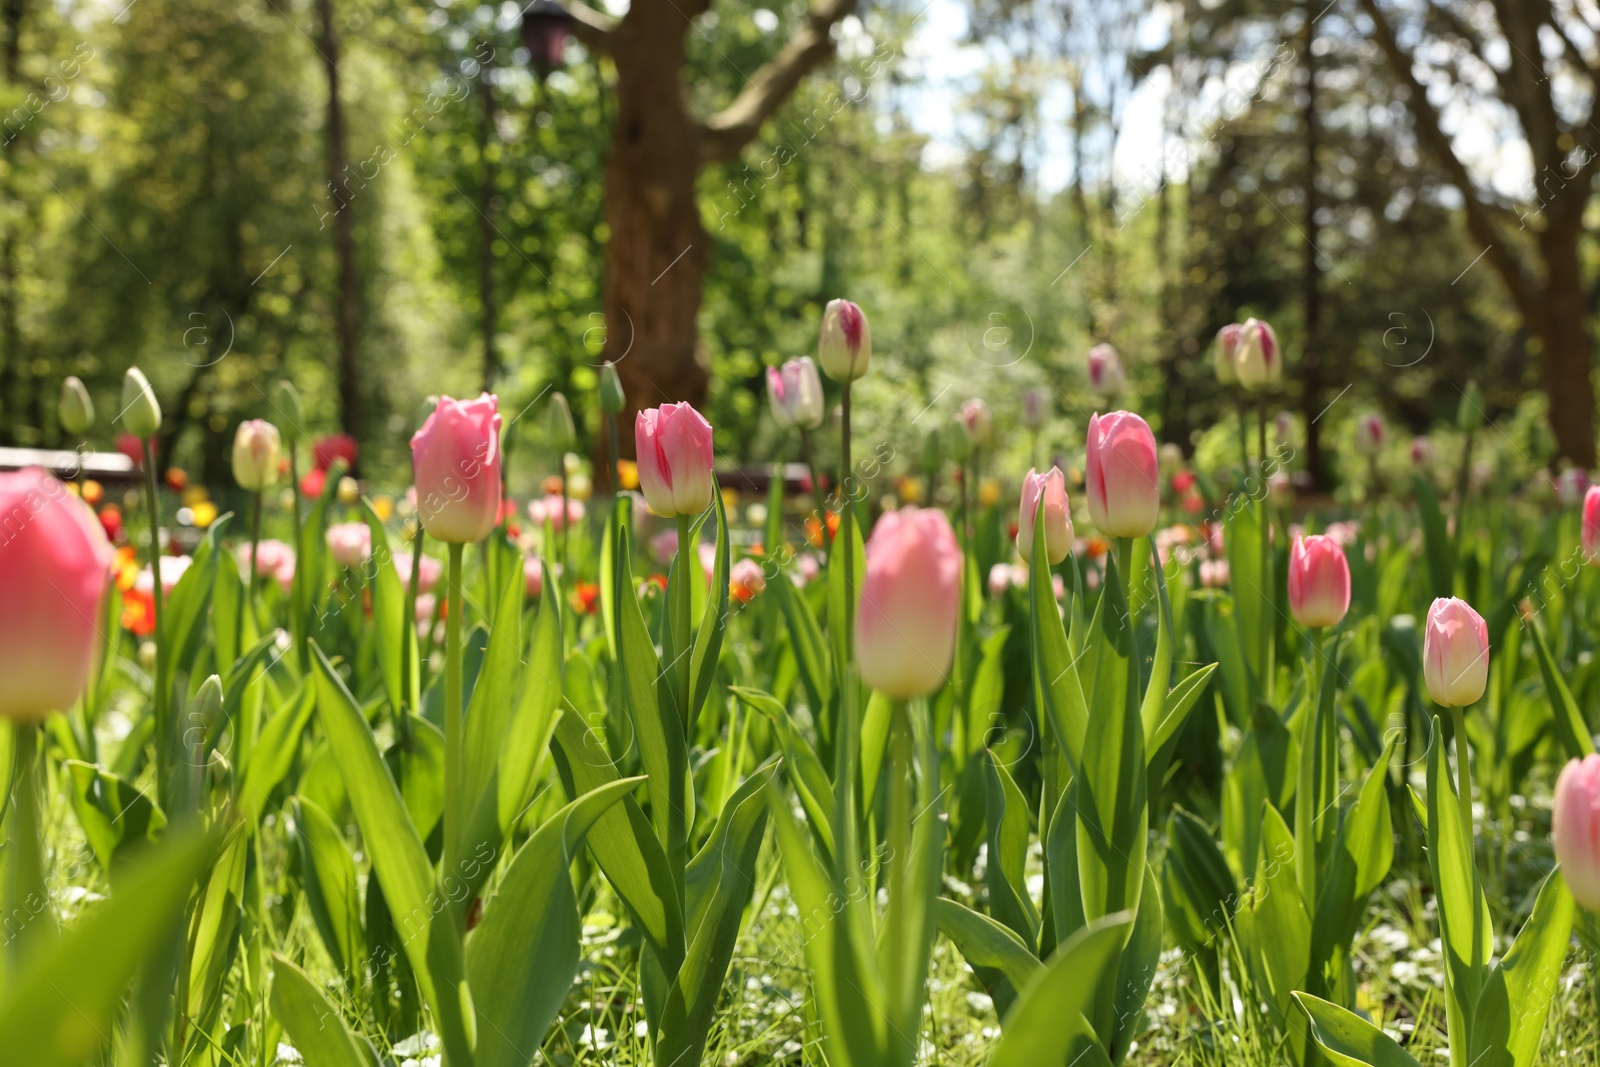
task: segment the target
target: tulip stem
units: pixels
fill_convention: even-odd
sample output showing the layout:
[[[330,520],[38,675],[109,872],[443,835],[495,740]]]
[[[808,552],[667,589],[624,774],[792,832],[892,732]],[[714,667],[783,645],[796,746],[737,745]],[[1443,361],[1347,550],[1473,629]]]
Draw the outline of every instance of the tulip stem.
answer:
[[[1260,469],[1258,473],[1262,487],[1260,518],[1261,527],[1260,584],[1264,605],[1260,621],[1260,663],[1262,671],[1263,694],[1270,703],[1273,693],[1274,673],[1274,620],[1277,600],[1273,583],[1270,500],[1266,488],[1268,464],[1266,428],[1267,424],[1266,401],[1264,395],[1258,397],[1258,448],[1260,455]]]
[[[413,649],[418,647],[418,643],[413,639],[415,619],[415,607],[419,589],[424,530],[419,519],[412,543],[410,575],[404,602],[404,625],[410,632],[403,631],[404,638],[401,642],[401,685],[402,707],[395,709],[397,735],[404,744],[409,746],[411,739],[409,713],[414,710],[415,692],[412,681],[413,667],[411,661]]]
[[[157,657],[153,690],[153,711],[156,723],[158,764],[158,787],[164,801],[169,758],[166,715],[167,697],[160,649],[162,644],[161,621],[161,608],[163,597],[160,563],[160,520],[153,452],[150,439],[141,439],[141,444],[145,474],[145,492],[150,531],[149,557],[152,574],[152,633],[157,649]]]
[[[799,429],[803,457],[809,471],[818,520],[826,527],[826,503],[825,494],[819,476],[809,432],[805,427]]]
[[[896,699],[891,704],[888,744],[888,868],[886,878],[888,894],[887,930],[888,958],[894,971],[903,967],[907,958],[909,937],[908,920],[912,842],[913,742],[907,701]]]
[[[450,541],[448,571],[448,608],[446,613],[445,730],[444,854],[446,871],[452,869],[459,854],[462,829],[462,651],[460,637],[462,606],[461,580],[463,544]]]
[[[618,416],[614,414],[603,414],[604,421],[606,426],[609,451],[610,477],[613,502],[621,491],[620,480],[620,452],[619,435],[617,426]]]
[[[699,566],[698,546],[691,542],[692,516],[680,513],[677,517],[679,581],[683,583],[682,590],[674,590],[672,605],[674,613],[672,625],[675,632],[673,646],[674,662],[671,666],[676,675],[680,715],[687,731],[692,715],[690,711],[692,676],[692,650],[694,642],[692,631],[691,585],[688,577],[690,566]]]
[[[13,971],[34,937],[22,936],[35,919],[43,921],[43,931],[53,932],[55,928],[46,886],[41,835],[40,786],[39,763],[43,756],[38,743],[39,727],[30,721],[13,723],[14,766],[13,791],[15,815],[10,852],[6,862],[5,893],[4,905],[8,928],[15,919],[23,923],[22,929],[13,932],[8,942],[9,955]]]
[[[1464,708],[1453,706],[1450,710],[1453,729],[1455,736],[1458,784],[1458,801],[1461,811],[1461,817],[1469,848],[1474,839],[1469,750],[1465,721]]]
[[[559,454],[561,489],[561,505],[560,542],[561,562],[564,569],[568,566],[568,529],[570,515],[568,475],[565,460],[565,451]]]
[[[242,656],[244,652],[244,621],[247,610],[253,610],[253,599],[257,566],[262,504],[261,493],[257,491],[252,494],[253,504],[251,531],[251,546],[248,571],[244,578],[243,587],[236,611],[235,627],[236,639],[235,652],[236,656]]]
[[[857,597],[854,569],[854,539],[852,498],[851,411],[851,381],[847,378],[841,385],[841,475],[838,489],[842,514],[840,533],[844,554],[844,573],[846,594],[844,612],[844,646],[853,657],[853,639]],[[826,515],[823,519],[823,535],[826,540]]]

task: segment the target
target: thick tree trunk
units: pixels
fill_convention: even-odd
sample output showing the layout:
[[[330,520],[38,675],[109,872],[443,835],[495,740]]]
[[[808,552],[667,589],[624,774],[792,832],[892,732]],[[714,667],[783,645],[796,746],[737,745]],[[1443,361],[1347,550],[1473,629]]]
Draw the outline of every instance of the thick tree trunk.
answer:
[[[14,440],[22,419],[23,404],[21,394],[23,352],[18,327],[15,254],[16,250],[15,221],[23,216],[21,212],[13,212],[8,219],[0,219],[0,281],[0,427],[6,428],[4,436]],[[24,6],[23,0],[4,0],[3,70],[6,87],[19,91],[18,75]],[[15,204],[18,143],[14,134],[1,139],[5,162],[5,201]]]
[[[621,418],[621,446],[625,457],[633,455],[632,427],[636,411],[673,400],[703,406],[710,377],[696,338],[702,283],[710,252],[695,195],[695,181],[701,158],[702,124],[690,114],[680,82],[684,35],[691,19],[705,10],[703,1],[685,11],[664,0],[639,0],[618,27],[612,45],[617,73],[617,110],[606,174],[605,214],[609,227],[604,294],[607,334],[604,358],[615,362],[628,402]]]
[[[1317,108],[1316,82],[1317,68],[1315,51],[1317,14],[1308,2],[1305,9],[1306,25],[1302,56],[1307,90],[1303,121],[1305,143],[1304,214],[1305,241],[1303,271],[1303,298],[1304,342],[1301,361],[1302,412],[1305,423],[1305,466],[1314,492],[1327,489],[1319,420],[1322,409],[1323,382],[1321,341],[1322,293],[1318,246],[1320,242],[1318,219],[1320,197],[1317,185],[1320,133]]]
[[[501,370],[495,339],[497,327],[497,309],[494,279],[495,199],[496,170],[491,155],[491,147],[495,141],[496,103],[491,75],[493,59],[484,61],[479,71],[478,88],[482,105],[482,123],[479,142],[481,173],[479,213],[480,219],[480,247],[479,272],[483,353],[483,390],[492,393]]]
[[[1587,307],[1578,250],[1579,227],[1551,224],[1541,236],[1541,248],[1546,270],[1541,312],[1529,320],[1542,345],[1540,364],[1542,383],[1549,401],[1549,415],[1559,454],[1586,470],[1596,466],[1595,415],[1596,395],[1592,378],[1593,346],[1587,322]]]
[[[360,331],[360,293],[357,273],[352,194],[349,188],[347,136],[340,93],[339,42],[334,24],[333,0],[316,0],[321,29],[319,47],[328,80],[327,141],[326,161],[330,196],[334,203],[333,224],[338,273],[336,332],[338,344],[338,388],[341,410],[341,424],[345,432],[361,442],[365,425],[359,359]]]

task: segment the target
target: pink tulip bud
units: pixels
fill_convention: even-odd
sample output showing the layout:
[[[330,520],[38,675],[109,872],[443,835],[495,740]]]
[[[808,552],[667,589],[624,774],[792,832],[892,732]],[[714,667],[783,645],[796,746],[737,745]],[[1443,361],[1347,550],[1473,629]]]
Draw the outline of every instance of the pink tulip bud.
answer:
[[[1044,421],[1048,398],[1044,390],[1036,388],[1030,388],[1023,393],[1021,398],[1022,416],[1023,425],[1029,428],[1036,428],[1042,425]]]
[[[1331,537],[1324,535],[1296,538],[1291,548],[1288,567],[1288,599],[1293,616],[1302,626],[1315,628],[1335,626],[1345,617],[1351,597],[1351,579],[1348,563],[1342,547]]]
[[[1426,687],[1435,703],[1448,707],[1466,707],[1480,699],[1486,687],[1489,658],[1489,641],[1486,620],[1465,602],[1456,598],[1439,598],[1434,601],[1428,612],[1424,640],[1424,672]]]
[[[1242,328],[1240,324],[1234,323],[1223,326],[1217,333],[1213,353],[1214,371],[1219,382],[1226,385],[1237,383],[1237,375],[1234,363],[1240,333]]]
[[[1086,484],[1090,514],[1097,529],[1107,537],[1135,537],[1147,535],[1153,530],[1158,516],[1160,494],[1157,446],[1149,425],[1138,415],[1124,410],[1091,417],[1087,434]]]
[[[636,415],[635,434],[640,485],[651,511],[660,516],[696,515],[710,505],[714,488],[713,465],[713,431],[711,426],[689,403],[669,403],[653,409],[642,410]]]
[[[499,435],[501,424],[496,397],[486,392],[468,402],[441,396],[433,413],[411,439],[412,456],[419,517],[428,536],[450,543],[469,543],[484,540],[494,528],[501,512],[502,484]]]
[[[275,539],[264,539],[255,545],[255,577],[262,578],[274,576],[285,566],[292,567],[295,556],[293,548],[285,542]],[[241,573],[249,573],[252,547],[248,544],[241,544],[236,551]],[[164,577],[166,568],[165,563],[163,567]]]
[[[1219,588],[1224,587],[1228,584],[1230,577],[1230,568],[1226,559],[1200,561],[1199,568],[1199,577],[1202,586],[1208,588]]]
[[[1589,562],[1600,564],[1600,486],[1590,486],[1586,492],[1583,503],[1582,524],[1582,548]]]
[[[1022,488],[1018,523],[1017,548],[1023,559],[1030,560],[1035,534],[1035,515],[1042,496],[1046,553],[1051,566],[1061,563],[1070,551],[1075,538],[1063,472],[1057,467],[1052,467],[1048,473],[1041,475],[1033,468],[1025,476]]]
[[[95,626],[109,581],[112,550],[94,513],[55,478],[37,467],[0,475],[0,629],[0,717],[23,723],[40,721],[51,712],[68,710],[83,693],[100,640]]]
[[[525,592],[528,600],[537,599],[541,596],[543,588],[543,564],[541,558],[529,556],[525,557],[524,564]]]
[[[849,381],[863,376],[868,368],[872,349],[870,329],[865,315],[857,305],[846,299],[829,300],[824,310],[818,341],[818,361],[823,372],[836,381]]]
[[[371,530],[364,522],[349,522],[329,526],[325,534],[331,557],[340,565],[347,567],[359,567],[371,558]]]
[[[417,567],[418,573],[418,595],[431,593],[442,575],[443,563],[440,559],[423,554]],[[394,556],[394,564],[402,587],[409,587],[410,579],[414,561],[411,553],[399,553]]]
[[[1382,448],[1386,434],[1386,427],[1381,415],[1374,413],[1369,413],[1360,417],[1357,424],[1357,447],[1359,452],[1365,455],[1376,455]]]
[[[960,413],[960,420],[969,443],[975,447],[986,445],[992,437],[992,415],[987,405],[982,399],[972,398],[963,403]]]
[[[1274,331],[1266,322],[1251,318],[1242,325],[1234,358],[1235,371],[1241,385],[1250,390],[1259,390],[1278,382],[1282,376],[1282,359]]]
[[[865,546],[866,563],[855,642],[863,682],[891,698],[903,700],[934,693],[944,681],[953,659],[961,594],[962,555],[947,517],[939,510],[908,507],[882,514]]]
[[[1557,480],[1557,491],[1558,501],[1565,507],[1573,507],[1583,500],[1589,484],[1588,472],[1580,468],[1566,467],[1559,473]]]
[[[1108,343],[1094,345],[1089,351],[1087,361],[1088,374],[1091,387],[1097,394],[1108,397],[1119,393],[1125,385],[1125,374],[1116,349]]]
[[[1435,455],[1435,450],[1432,442],[1426,435],[1420,435],[1413,438],[1410,445],[1410,456],[1413,466],[1420,468],[1428,468],[1432,466]]]
[[[769,401],[776,421],[782,426],[810,430],[818,428],[824,420],[824,404],[822,387],[815,363],[808,356],[789,360],[780,367],[767,367]]]
[[[233,448],[232,462],[235,481],[240,487],[251,492],[259,492],[275,485],[279,477],[280,434],[275,426],[263,419],[243,421],[238,427]]]
[[[1600,755],[1591,754],[1580,760],[1574,759],[1567,764],[1558,778],[1552,813],[1552,826],[1555,854],[1567,885],[1577,903],[1592,912],[1600,912]]]

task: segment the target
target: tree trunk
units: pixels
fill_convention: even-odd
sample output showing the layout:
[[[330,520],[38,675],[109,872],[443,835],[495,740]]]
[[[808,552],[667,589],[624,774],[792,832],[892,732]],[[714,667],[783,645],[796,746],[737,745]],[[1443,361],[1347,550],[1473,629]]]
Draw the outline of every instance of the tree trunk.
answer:
[[[478,88],[482,104],[482,123],[479,142],[481,173],[479,213],[480,219],[480,298],[482,314],[483,372],[483,391],[492,393],[501,370],[495,341],[497,308],[494,282],[495,196],[496,173],[490,150],[495,141],[496,104],[491,76],[492,58],[483,61],[479,71]]]
[[[692,19],[706,9],[703,0],[684,10],[667,0],[638,0],[618,27],[612,47],[617,75],[617,110],[606,174],[605,216],[609,227],[604,295],[607,332],[604,358],[615,362],[626,397],[620,433],[623,456],[634,455],[632,427],[636,411],[667,402],[685,401],[702,408],[710,378],[697,340],[697,320],[709,250],[695,194],[703,128],[689,111],[680,82],[684,35]]]
[[[0,360],[0,427],[9,427],[9,435],[14,441],[22,420],[23,404],[21,394],[23,352],[18,326],[15,255],[16,248],[15,221],[23,217],[23,212],[9,212],[10,218],[0,220],[0,292]],[[18,73],[24,0],[4,0],[3,72],[7,88],[16,90],[20,99]],[[4,138],[5,202],[16,204],[17,135],[13,134]]]
[[[1578,247],[1579,227],[1553,224],[1542,233],[1540,243],[1546,270],[1541,313],[1529,319],[1542,344],[1540,363],[1542,383],[1549,400],[1549,416],[1559,455],[1588,471],[1596,466],[1595,417],[1596,395],[1592,379],[1593,347],[1586,319],[1587,312]]]
[[[1305,464],[1313,492],[1327,489],[1320,435],[1319,417],[1321,412],[1323,384],[1320,335],[1322,302],[1318,215],[1320,200],[1317,184],[1320,134],[1317,109],[1316,82],[1317,66],[1315,53],[1317,14],[1308,3],[1305,8],[1306,24],[1302,58],[1306,79],[1306,99],[1303,122],[1305,142],[1304,219],[1305,238],[1303,276],[1304,341],[1301,360],[1302,412],[1305,423]]]
[[[359,364],[360,324],[360,294],[357,273],[352,196],[348,187],[349,178],[347,137],[340,93],[339,42],[334,23],[333,0],[316,0],[321,29],[319,47],[328,79],[327,142],[326,158],[329,192],[334,202],[333,223],[338,272],[336,331],[338,346],[338,385],[343,431],[361,442],[365,425]]]

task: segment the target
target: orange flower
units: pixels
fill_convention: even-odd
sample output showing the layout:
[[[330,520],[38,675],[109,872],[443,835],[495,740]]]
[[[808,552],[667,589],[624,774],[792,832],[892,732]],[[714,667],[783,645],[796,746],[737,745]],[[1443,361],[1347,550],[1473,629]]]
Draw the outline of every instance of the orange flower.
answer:
[[[576,584],[572,594],[572,607],[581,614],[592,614],[596,611],[600,588],[597,584],[580,580]]]
[[[1091,559],[1098,559],[1106,554],[1110,547],[1110,542],[1104,538],[1092,537],[1087,540],[1086,553]]]
[[[123,545],[116,550],[113,565],[117,588],[125,593],[134,588],[141,568],[135,547],[131,545]]]
[[[84,479],[81,492],[83,500],[92,506],[98,506],[104,498],[104,490],[102,484],[93,479]]]
[[[622,489],[627,490],[637,489],[639,485],[638,467],[636,462],[623,459],[618,461],[617,467],[618,471],[618,478]]]
[[[819,521],[816,516],[812,515],[805,520],[806,536],[807,542],[814,547],[823,548],[823,538],[822,534],[823,522]],[[836,534],[839,524],[839,512],[827,511],[825,517],[828,541],[832,540]]]
[[[188,484],[188,474],[180,467],[171,467],[166,471],[165,480],[168,487],[176,492],[182,492]]]
[[[155,629],[154,604],[152,594],[147,591],[129,588],[123,592],[122,604],[121,625],[139,637],[149,636]]]

